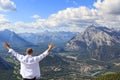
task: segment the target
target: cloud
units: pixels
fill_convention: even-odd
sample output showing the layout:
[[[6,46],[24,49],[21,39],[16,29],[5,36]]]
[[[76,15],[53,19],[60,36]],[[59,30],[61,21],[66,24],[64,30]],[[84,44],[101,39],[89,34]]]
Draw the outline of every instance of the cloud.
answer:
[[[35,21],[26,23],[27,22],[19,21],[14,23],[15,26],[23,27],[34,28],[43,27],[43,23],[45,22],[45,19],[41,19],[39,15],[34,15],[31,17],[35,19]]]
[[[5,18],[5,15],[1,14],[0,15],[0,24],[9,23],[9,20]]]
[[[31,22],[25,23],[27,22],[19,21],[14,23],[15,28],[14,29],[17,33],[21,33],[21,31],[24,32],[29,32],[27,33],[33,32],[31,33],[41,32],[47,30],[47,28],[46,30],[44,26],[43,28],[43,23],[45,20],[46,19],[42,19],[38,16],[33,16],[33,18],[37,19],[33,22]],[[19,31],[18,29],[19,27]]]
[[[16,21],[15,26],[26,28],[24,27],[33,28],[37,28],[38,27],[36,23],[35,22],[27,23],[20,21],[18,22],[17,23]]]
[[[7,19],[5,15],[1,14],[0,15],[0,30],[7,29],[8,29],[12,28],[11,23],[9,20],[10,19]]]
[[[16,6],[15,3],[10,0],[0,0],[0,11],[12,11],[16,10]]]
[[[89,8],[85,6],[81,6],[76,8],[67,8],[64,10],[58,11],[57,13],[53,14],[50,15],[47,19],[43,19],[38,15],[36,14],[31,17],[35,19],[35,21],[26,23],[27,22],[19,21],[14,23],[15,28],[16,30],[14,31],[20,31],[16,29],[18,29],[18,28],[22,31],[26,31],[37,32],[46,30],[53,31],[64,31],[79,32],[83,31],[85,28],[92,24],[96,24],[98,26],[105,26],[111,28],[120,28],[120,17],[119,13],[120,9],[119,10],[120,6],[118,3],[120,3],[120,0],[115,0],[111,1],[107,0],[98,0],[94,3],[93,4],[94,8]],[[2,21],[4,22],[6,21],[7,23],[7,19],[4,18],[4,16],[1,17],[1,23]]]
[[[70,28],[66,30],[68,30],[79,31],[77,30],[83,28],[83,25],[85,27],[92,24],[93,23],[95,23],[95,20],[97,17],[96,18],[97,14],[96,10],[92,9],[92,10],[84,6],[82,6],[78,8],[68,8],[62,11],[60,11],[56,14],[52,14],[48,19],[47,18],[44,24],[44,26],[55,27],[68,27]],[[73,29],[73,28],[77,28],[78,29]],[[94,17],[91,17],[92,16]]]
[[[91,10],[88,8],[84,6],[77,8],[68,8],[64,10],[58,12],[58,13],[50,15],[47,19],[41,19],[39,15],[36,15],[36,14],[32,16],[35,20],[36,18],[36,21],[35,22],[27,23],[22,22],[18,22],[14,25],[19,26],[34,27],[35,29],[35,27],[39,28],[37,27],[51,28],[52,30],[58,30],[56,31],[61,30],[76,31],[78,31],[83,30],[83,26],[85,26],[85,27],[89,25],[93,22],[96,17],[92,17],[91,19],[91,16],[96,16],[96,12],[95,10]],[[67,28],[69,27],[69,29],[65,29]],[[57,29],[56,28],[57,26]]]
[[[39,15],[33,15],[33,17],[35,20],[35,21],[30,23],[18,22],[17,21],[16,26],[25,26],[29,28],[31,28],[29,27],[37,29],[39,28],[42,29],[40,28],[48,29],[54,31],[64,31],[79,32],[83,31],[85,28],[92,24],[95,24],[99,26],[99,25],[106,26],[111,28],[112,27],[120,27],[120,16],[118,14],[112,13],[112,9],[111,11],[108,7],[107,9],[109,9],[108,11],[106,11],[105,1],[102,2],[99,0],[97,2],[93,4],[96,7],[93,9],[91,9],[85,6],[81,6],[77,8],[68,8],[64,10],[58,11],[58,13],[50,15],[47,19],[41,19]],[[101,5],[103,5],[105,6],[101,8]],[[107,5],[110,3],[106,4]],[[117,13],[117,10],[116,11]]]
[[[32,18],[37,19],[41,18],[40,17],[40,16],[36,14],[32,16]]]
[[[120,7],[119,3],[120,5],[120,0],[115,0],[111,1],[107,0],[96,0],[98,1],[94,3],[94,8],[91,9],[85,6],[81,6],[77,8],[68,8],[64,10],[57,12],[59,13],[53,14],[45,21],[45,25],[44,26],[58,27],[58,31],[60,27],[65,28],[65,27],[69,28],[65,30],[67,30],[78,31],[82,29],[82,31],[84,26],[84,29],[88,26],[92,24],[96,24],[98,26],[102,26],[100,25],[105,26],[111,28],[111,27],[116,28],[120,27]],[[75,28],[77,29],[72,29]]]
[[[108,0],[102,0],[104,1],[100,0],[96,0],[98,1],[93,4],[100,12],[109,14],[120,15],[120,0],[110,0],[112,1]]]
[[[120,7],[119,3],[120,5],[120,0],[111,0],[113,1],[105,0],[96,0],[98,1],[93,4],[95,7],[97,11],[98,17],[99,17],[97,21],[96,19],[96,23],[102,25],[112,28],[111,27],[117,28],[115,27],[119,27],[120,29],[120,22],[119,24],[120,20]]]

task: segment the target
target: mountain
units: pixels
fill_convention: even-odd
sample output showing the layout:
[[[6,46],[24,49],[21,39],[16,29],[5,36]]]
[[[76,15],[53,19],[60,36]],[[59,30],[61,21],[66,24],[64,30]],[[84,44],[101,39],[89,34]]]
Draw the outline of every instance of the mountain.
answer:
[[[82,53],[90,53],[89,55],[94,58],[102,60],[106,59],[105,60],[109,58],[109,59],[114,58],[119,56],[120,52],[119,53],[120,47],[119,49],[120,43],[120,32],[115,30],[104,27],[97,27],[94,25],[92,25],[88,27],[84,32],[79,34],[73,38],[66,44],[64,49],[67,51],[76,51]]]
[[[0,32],[0,44],[1,46],[3,42],[8,42],[13,46],[20,46],[18,47],[31,45],[33,44],[25,40],[16,34],[16,33],[6,29],[7,30],[1,31]]]
[[[44,31],[46,32],[34,33],[23,33],[19,34],[22,38],[26,40],[31,42],[32,43],[36,45],[43,45],[41,44],[46,45],[47,45],[51,42],[52,42],[57,46],[62,46],[74,36],[78,33],[72,32],[54,32]]]

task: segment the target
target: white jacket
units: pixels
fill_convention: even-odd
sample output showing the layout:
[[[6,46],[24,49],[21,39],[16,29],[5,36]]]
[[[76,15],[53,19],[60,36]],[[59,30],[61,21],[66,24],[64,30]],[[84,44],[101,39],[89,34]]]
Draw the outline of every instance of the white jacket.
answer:
[[[9,53],[12,53],[14,57],[15,56],[17,59],[18,61],[19,59],[21,67],[20,68],[20,74],[21,74],[23,78],[27,78],[30,79],[36,77],[36,78],[40,78],[40,70],[39,61],[40,61],[44,58],[49,54],[48,50],[47,50],[41,54],[37,56],[34,56],[34,57],[30,55],[26,55],[26,56],[20,54],[14,51],[13,49],[9,49]]]

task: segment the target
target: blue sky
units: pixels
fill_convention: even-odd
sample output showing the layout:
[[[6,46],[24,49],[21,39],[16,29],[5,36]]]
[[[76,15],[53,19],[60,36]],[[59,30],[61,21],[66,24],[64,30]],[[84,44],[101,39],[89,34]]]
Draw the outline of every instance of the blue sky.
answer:
[[[16,5],[16,11],[12,12],[8,12],[4,14],[10,15],[9,16],[9,18],[16,21],[18,20],[27,21],[31,20],[33,19],[29,17],[32,16],[35,14],[39,15],[41,18],[46,18],[44,19],[48,18],[51,14],[54,14],[61,10],[63,10],[70,7],[76,8],[80,6],[88,6],[90,8],[94,6],[92,4],[97,0],[28,0],[30,1],[26,0],[12,0]]]
[[[105,26],[111,28],[111,27],[116,28],[120,28],[120,22],[119,24],[120,18],[120,10],[119,12],[120,6],[120,0],[114,0],[110,2],[109,0],[0,0],[0,30],[7,29],[9,29],[18,33],[27,32],[32,32],[34,33],[43,31],[47,30],[52,31],[64,31],[79,32],[84,31],[85,28],[92,24],[94,24],[97,26],[101,26],[99,25]]]

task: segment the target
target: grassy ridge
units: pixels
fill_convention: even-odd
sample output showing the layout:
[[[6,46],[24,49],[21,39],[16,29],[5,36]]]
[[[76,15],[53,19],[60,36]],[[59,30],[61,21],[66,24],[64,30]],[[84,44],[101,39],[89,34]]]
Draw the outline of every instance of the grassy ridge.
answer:
[[[91,80],[120,80],[120,72],[115,72],[117,73],[107,73],[96,78],[95,78]]]

